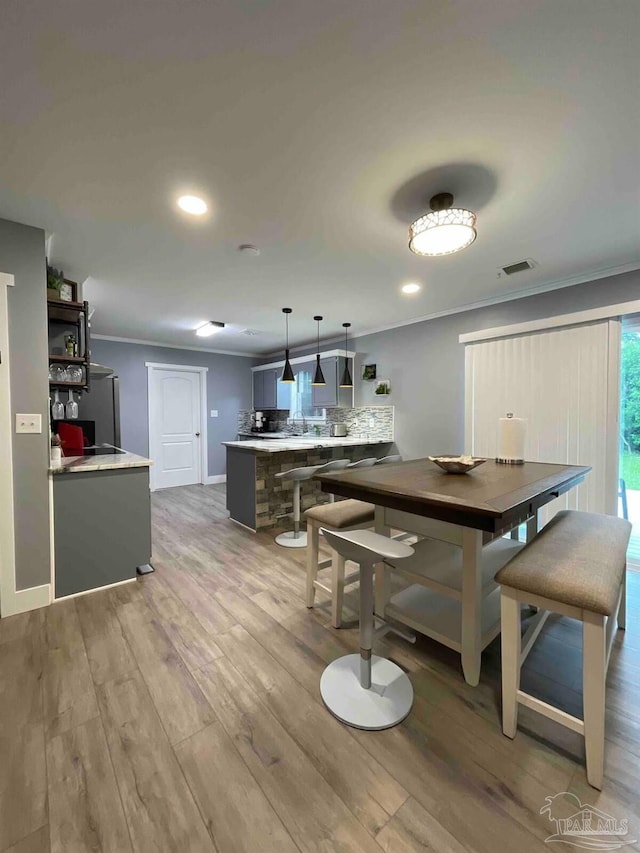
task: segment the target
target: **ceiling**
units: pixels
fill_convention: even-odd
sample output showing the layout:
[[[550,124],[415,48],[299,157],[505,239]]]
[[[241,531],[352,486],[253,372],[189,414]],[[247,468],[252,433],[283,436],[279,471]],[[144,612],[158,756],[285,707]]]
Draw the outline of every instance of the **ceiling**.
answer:
[[[51,235],[49,260],[85,285],[85,295],[95,307],[93,329],[97,334],[246,353],[268,353],[283,345],[282,306],[292,306],[291,339],[294,346],[314,339],[313,314],[323,314],[322,337],[333,338],[349,320],[355,334],[587,277],[640,266],[640,114],[637,97],[640,74],[640,4],[635,0],[261,0],[109,0],[4,0],[0,33],[0,216],[42,227]],[[432,259],[413,256],[407,248],[407,225],[426,209],[429,196],[444,189],[478,214],[478,241],[459,254]],[[187,191],[207,198],[212,213],[199,221],[176,210],[175,198]],[[230,324],[224,332],[203,342],[192,330],[209,318]],[[513,278],[498,277],[498,267],[531,257],[538,266]],[[411,280],[423,284],[418,296],[403,297],[398,288]],[[259,246],[259,258],[238,253],[241,242]]]

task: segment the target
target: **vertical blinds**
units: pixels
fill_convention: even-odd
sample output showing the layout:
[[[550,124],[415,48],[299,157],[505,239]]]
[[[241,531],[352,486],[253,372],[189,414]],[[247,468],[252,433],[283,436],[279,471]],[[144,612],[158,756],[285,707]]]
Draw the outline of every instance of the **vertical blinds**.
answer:
[[[616,320],[605,320],[593,323],[485,341],[466,345],[466,450],[478,456],[496,457],[498,448],[498,419],[511,412],[528,420],[525,458],[529,461],[589,465],[593,469],[582,485],[550,504],[541,515],[541,522],[546,523],[559,509],[568,508],[595,512],[617,514],[617,462],[619,391],[620,323]]]

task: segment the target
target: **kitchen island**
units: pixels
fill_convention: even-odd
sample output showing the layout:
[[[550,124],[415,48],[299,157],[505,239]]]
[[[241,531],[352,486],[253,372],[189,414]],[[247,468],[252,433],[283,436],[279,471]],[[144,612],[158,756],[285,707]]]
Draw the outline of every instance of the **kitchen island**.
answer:
[[[50,468],[53,514],[54,597],[59,598],[137,579],[137,567],[149,564],[151,557],[151,521],[149,475],[150,460],[127,452],[120,452],[106,454],[64,457],[59,465]]]
[[[324,464],[335,459],[347,458],[352,462],[369,457],[382,457],[392,452],[392,441],[350,437],[342,438],[305,436],[282,439],[261,439],[254,441],[223,442],[227,449],[227,506],[232,520],[254,531],[277,526],[290,527],[293,506],[292,484],[276,478],[276,474],[293,468]],[[328,499],[313,479],[303,483],[301,504],[303,510]]]

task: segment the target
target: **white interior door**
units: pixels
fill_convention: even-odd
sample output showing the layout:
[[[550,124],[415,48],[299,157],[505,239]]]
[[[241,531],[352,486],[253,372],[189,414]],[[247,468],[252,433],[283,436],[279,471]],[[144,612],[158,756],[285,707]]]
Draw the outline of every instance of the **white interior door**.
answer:
[[[201,372],[196,370],[165,368],[149,366],[149,435],[150,455],[154,463],[151,469],[151,483],[153,489],[188,485],[202,482],[202,425]]]
[[[544,524],[560,509],[567,508],[613,514],[617,513],[617,464],[619,389],[620,323],[616,319],[475,343],[466,346],[466,450],[478,456],[495,457],[498,449],[498,419],[511,412],[528,420],[525,453],[525,459],[532,461],[592,466],[592,470],[581,485],[545,508],[541,514]]]

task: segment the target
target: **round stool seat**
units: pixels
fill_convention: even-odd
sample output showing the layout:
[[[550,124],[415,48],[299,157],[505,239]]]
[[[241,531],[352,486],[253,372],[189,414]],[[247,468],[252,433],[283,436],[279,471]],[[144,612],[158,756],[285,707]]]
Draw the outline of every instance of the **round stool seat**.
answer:
[[[372,654],[371,661],[371,687],[363,690],[360,681],[361,654],[351,654],[339,658],[326,667],[321,677],[320,690],[324,703],[336,717],[347,725],[366,730],[383,730],[399,723],[410,713],[414,695],[412,685],[408,677],[399,666],[387,659]]]
[[[387,464],[391,464],[404,461],[401,455],[388,455],[390,456],[383,457],[377,460],[376,464],[379,465]]]
[[[400,559],[408,557],[414,554],[414,548],[407,544],[382,535],[368,529],[336,532],[321,528],[320,532],[325,536],[332,548],[342,555],[345,559],[360,563],[362,562],[375,563],[387,559]]]
[[[377,463],[377,457],[370,457],[351,463],[347,466],[350,470],[352,468],[371,467]]]
[[[287,481],[292,481],[294,486],[293,501],[294,530],[283,533],[279,535],[275,538],[276,543],[284,547],[295,548],[302,548],[307,546],[307,535],[306,531],[300,531],[300,486],[301,482],[311,479],[315,473],[322,466],[316,465],[314,466],[305,466],[287,470],[276,474],[276,478]]]

